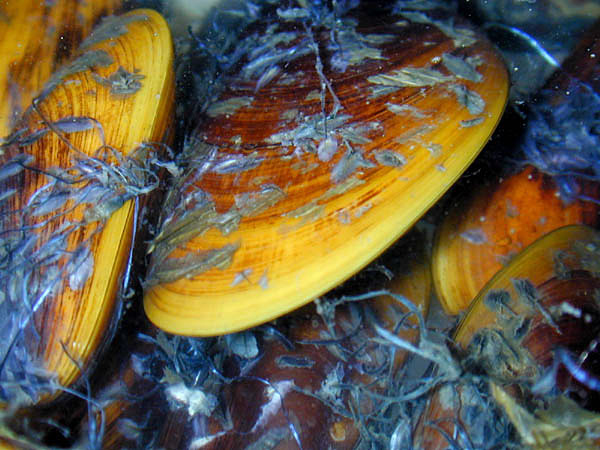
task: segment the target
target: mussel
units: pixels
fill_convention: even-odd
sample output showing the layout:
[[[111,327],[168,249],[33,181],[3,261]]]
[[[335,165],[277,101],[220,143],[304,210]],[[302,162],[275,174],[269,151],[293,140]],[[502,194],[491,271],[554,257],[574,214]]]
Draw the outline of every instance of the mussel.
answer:
[[[101,380],[96,398],[105,406],[106,424],[105,445],[117,448],[142,440],[145,446],[170,449],[183,448],[239,448],[249,445],[265,448],[353,448],[375,440],[387,443],[400,413],[394,401],[395,388],[400,379],[407,352],[396,348],[379,338],[378,327],[411,343],[418,339],[420,322],[427,313],[431,285],[425,239],[420,233],[412,233],[379,258],[367,271],[381,291],[344,297],[343,291],[355,293],[364,278],[359,275],[327,297],[266,325],[250,330],[217,338],[198,338],[169,335],[142,321],[127,330],[114,346],[116,358],[106,372],[112,375]]]
[[[180,158],[186,168],[167,194],[158,232],[150,246],[151,258],[144,303],[149,320],[170,333],[201,336],[229,333],[262,323],[296,309],[339,284],[376,257],[410,227],[463,172],[488,139],[506,105],[507,71],[487,40],[445,9],[396,4],[374,9],[368,2],[312,3],[300,1],[296,8],[265,4],[259,19],[249,22],[234,46],[230,35],[211,35],[199,48],[213,58],[219,76],[196,108],[202,110]]]
[[[599,400],[598,345],[600,334],[600,310],[597,297],[599,290],[600,233],[586,226],[572,225],[555,230],[535,242],[513,259],[509,265],[495,275],[477,297],[456,331],[453,339],[463,372],[459,379],[442,387],[431,398],[416,442],[424,448],[446,448],[448,444],[466,445],[472,435],[485,438],[488,443],[512,438],[515,433],[523,444],[537,448],[559,448],[564,445],[590,449],[598,444]],[[479,409],[496,418],[485,422],[486,432],[482,434],[481,415],[472,413]]]
[[[437,296],[447,314],[456,314],[467,309],[471,302],[488,281],[514,257],[537,239],[551,231],[569,224],[584,224],[595,227],[600,224],[599,208],[595,203],[581,200],[565,203],[560,196],[560,190],[550,175],[528,165],[516,173],[488,181],[487,185],[480,186],[474,194],[459,201],[459,205],[451,210],[438,229],[434,247],[432,270]],[[591,197],[600,198],[600,185],[587,185],[586,192]]]
[[[13,408],[53,398],[81,379],[110,340],[128,287],[133,241],[141,219],[142,198],[153,190],[159,180],[151,165],[160,162],[161,142],[171,122],[174,95],[173,54],[170,32],[163,18],[153,10],[137,10],[121,16],[106,18],[81,44],[73,59],[58,69],[36,95],[3,144],[0,153],[0,267],[0,291],[2,315],[2,344],[0,370],[2,397]]]

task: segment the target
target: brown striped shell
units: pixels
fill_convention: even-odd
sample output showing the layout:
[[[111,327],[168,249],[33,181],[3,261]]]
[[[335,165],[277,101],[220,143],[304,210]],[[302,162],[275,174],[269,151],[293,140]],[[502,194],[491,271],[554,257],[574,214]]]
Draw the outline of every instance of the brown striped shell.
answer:
[[[558,448],[563,447],[594,448],[598,445],[597,432],[600,421],[598,406],[598,347],[600,340],[600,309],[597,298],[600,287],[598,275],[600,248],[600,235],[596,230],[580,225],[571,225],[554,231],[534,242],[512,260],[510,264],[495,275],[476,298],[457,329],[454,339],[458,353],[462,355],[465,372],[456,383],[445,385],[433,393],[416,436],[416,448],[445,449],[453,438],[462,446],[464,437],[469,435],[490,440],[510,420],[523,444],[535,448]],[[484,415],[495,414],[496,427],[485,432],[482,428]]]
[[[447,313],[454,314],[465,310],[486,282],[518,253],[546,233],[569,224],[582,224],[597,227],[600,223],[600,174],[596,171],[599,141],[595,127],[599,108],[600,68],[596,56],[600,49],[600,24],[596,23],[587,32],[570,55],[547,81],[530,105],[527,128],[519,141],[519,147],[508,149],[511,159],[522,160],[522,168],[503,177],[496,176],[507,169],[496,166],[475,190],[467,192],[439,227],[434,250],[432,268],[436,291]]]
[[[57,0],[50,2],[42,2],[35,0],[4,1],[0,7],[0,88],[0,137],[9,134],[14,123],[57,68],[67,62],[82,40],[88,35],[99,18],[113,14],[121,6],[122,0],[107,0],[88,2],[82,2],[78,0]]]
[[[152,255],[144,303],[147,316],[158,326],[170,332],[191,335],[212,335],[240,330],[272,319],[307,303],[358,271],[404,233],[447,189],[475,157],[490,136],[505,106],[508,78],[502,63],[486,39],[445,11],[415,11],[376,9],[364,4],[339,16],[330,10],[315,8],[267,9],[263,18],[245,29],[230,67],[216,85],[183,154],[188,168],[167,195],[159,232],[149,247]]]
[[[24,392],[36,400],[44,393],[55,393],[77,380],[107,343],[120,310],[120,291],[126,280],[136,218],[135,199],[151,191],[157,182],[148,169],[151,159],[158,154],[151,144],[161,142],[171,119],[174,92],[173,53],[170,32],[164,19],[155,11],[139,10],[104,21],[83,44],[74,59],[56,71],[21,119],[1,149],[0,160],[0,235],[2,262],[1,284],[3,332],[1,378],[7,383],[15,381],[16,388],[7,394],[15,407],[25,400]]]
[[[417,314],[427,315],[431,285],[425,239],[421,233],[410,233],[369,266],[371,286],[389,289],[390,295],[368,295],[345,302],[335,297],[341,292],[357,292],[356,286],[365,283],[361,274],[317,305],[309,305],[264,327],[213,339],[208,339],[168,335],[137,316],[125,317],[126,327],[113,344],[114,356],[100,381],[99,398],[106,414],[106,435],[103,444],[109,448],[120,448],[141,442],[151,448],[236,448],[251,445],[276,449],[297,448],[299,440],[304,448],[354,448],[370,439],[369,433],[384,434],[396,425],[389,418],[397,414],[392,396],[408,353],[380,340],[375,327],[380,327],[412,343],[418,339]],[[414,303],[409,308],[403,303],[400,296],[408,298]]]

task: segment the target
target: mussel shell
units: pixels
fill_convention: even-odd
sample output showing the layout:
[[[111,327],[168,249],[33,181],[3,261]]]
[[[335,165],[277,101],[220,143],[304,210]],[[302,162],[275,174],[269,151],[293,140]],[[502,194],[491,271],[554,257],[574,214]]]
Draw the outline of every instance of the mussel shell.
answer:
[[[505,399],[501,403],[503,407],[535,409],[537,415],[557,398],[568,398],[577,402],[573,409],[598,411],[599,393],[583,381],[579,381],[579,376],[598,377],[598,338],[600,331],[600,309],[596,298],[600,283],[597,273],[600,244],[600,234],[591,228],[580,226],[566,226],[539,239],[522,252],[506,267],[493,277],[477,297],[456,331],[454,342],[465,372],[460,381],[437,390],[429,400],[428,409],[421,421],[425,425],[418,434],[418,442],[425,448],[445,448],[451,439],[463,439],[471,433],[481,436],[481,423],[476,415],[465,416],[466,404],[447,401],[453,396],[459,399],[466,392],[475,392],[467,397],[479,405],[486,404],[497,418],[494,435],[503,430],[509,438],[510,429],[499,405],[490,398],[486,382],[495,384],[493,397],[498,401],[497,386],[502,386],[502,391],[512,403]],[[561,445],[590,443],[594,436],[584,431],[584,425],[565,421],[563,427],[528,429],[526,434],[515,422],[524,445]],[[577,368],[567,369],[560,353],[567,352],[576,362]],[[572,430],[580,426],[581,435],[575,437]],[[528,440],[531,434],[536,436],[532,442]],[[509,410],[511,421],[515,415]]]
[[[173,54],[170,32],[164,19],[153,10],[139,10],[104,22],[83,42],[77,57],[56,72],[20,120],[4,147],[0,162],[3,173],[0,191],[13,193],[0,204],[0,223],[4,270],[1,282],[3,316],[2,380],[6,386],[16,382],[17,388],[4,393],[11,401],[25,393],[36,401],[43,392],[56,392],[79,378],[107,342],[120,311],[120,292],[129,261],[137,211],[133,199],[150,190],[157,177],[151,176],[145,159],[157,154],[151,146],[139,147],[143,142],[160,142],[169,126],[173,109],[174,79],[172,70]]]
[[[596,226],[600,223],[599,206],[592,202],[579,200],[566,204],[560,197],[558,187],[551,177],[531,166],[526,166],[517,173],[493,179],[477,189],[470,197],[464,198],[450,212],[438,229],[432,256],[432,271],[436,293],[447,314],[456,314],[467,309],[471,302],[489,280],[513,258],[534,241],[553,230],[571,224],[581,224]],[[587,183],[585,194],[592,198],[600,196],[600,185]]]
[[[547,82],[548,87],[557,91],[564,89],[569,87],[569,79],[573,77],[587,84],[596,93],[600,93],[600,65],[597,61],[597,56],[600,49],[600,43],[598,36],[600,29],[600,21],[596,21],[581,38],[569,56],[563,62],[560,68]]]
[[[206,439],[208,448],[236,448],[251,442],[258,446],[270,444],[277,449],[296,448],[298,440],[304,448],[353,448],[375,442],[377,435],[391,435],[392,426],[386,428],[382,423],[387,420],[392,425],[397,418],[385,398],[392,395],[408,353],[377,341],[376,325],[410,342],[418,341],[417,316],[391,295],[363,295],[345,303],[333,298],[323,299],[316,305],[309,305],[275,322],[277,329],[286,337],[287,342],[276,336],[263,340],[264,352],[248,371],[239,365],[239,359],[232,359],[227,374],[235,380],[224,387],[225,404],[233,422],[232,430]],[[414,232],[396,244],[364,271],[364,278],[375,278],[372,272],[382,265],[387,266],[392,278],[382,286],[397,295],[410,299],[414,308],[423,316],[427,314],[431,289],[425,241],[421,233]],[[347,290],[355,293],[360,280],[349,280]],[[411,257],[399,263],[402,254]],[[371,288],[377,287],[377,281],[372,280]],[[279,400],[273,391],[282,395]]]
[[[105,0],[90,2],[81,2],[77,0],[58,0],[48,3],[30,0],[4,2],[0,8],[0,58],[2,62],[0,72],[0,136],[4,137],[10,132],[15,122],[51,76],[53,71],[67,61],[73,54],[81,42],[89,33],[100,17],[113,14],[122,4],[122,0]]]
[[[508,266],[497,274],[479,294],[458,328],[454,338],[456,344],[465,349],[474,343],[476,336],[481,336],[481,331],[496,330],[515,346],[528,353],[527,361],[519,361],[514,365],[504,362],[506,371],[496,364],[494,376],[507,378],[525,376],[535,380],[545,368],[549,367],[554,359],[553,352],[558,347],[563,347],[572,352],[581,353],[597,337],[600,330],[600,313],[595,297],[600,281],[597,276],[600,236],[597,231],[587,227],[574,225],[561,228],[543,237],[528,247]],[[469,355],[473,360],[478,357]],[[522,363],[522,369],[517,368]]]
[[[493,2],[481,0],[467,2],[462,2],[467,14],[477,16],[478,20],[486,24],[501,24],[515,29],[525,34],[539,46],[547,51],[559,62],[563,61],[582,35],[600,15],[600,7],[595,0],[548,0],[532,3],[525,3],[519,0],[500,0]]]
[[[144,303],[150,321],[166,331],[187,335],[212,335],[244,329],[287,313],[332,288],[358,271],[404,233],[443,193],[475,157],[492,132],[506,103],[507,75],[502,63],[486,39],[446,11],[375,8],[365,2],[340,14],[319,7],[288,9],[267,8],[264,17],[243,31],[235,58],[214,89],[216,97],[207,107],[183,152],[189,167],[167,197],[159,233],[151,245],[152,257]]]
[[[513,300],[508,307],[518,315],[525,315],[533,312],[524,301],[517,300],[523,297],[516,288],[513,280],[525,279],[536,288],[554,278],[561,278],[568,279],[580,271],[595,274],[597,263],[594,259],[597,245],[597,231],[585,226],[571,225],[556,230],[544,236],[529,246],[523,251],[506,267],[494,276],[478,295],[460,325],[455,336],[456,342],[463,345],[470,340],[477,329],[499,324],[501,314],[490,309],[490,301],[485,299],[491,291],[506,291]],[[587,292],[586,295],[590,295],[594,292]]]
[[[546,233],[565,225],[578,224],[597,226],[600,222],[600,171],[598,164],[600,141],[597,124],[600,107],[600,67],[595,56],[600,52],[600,23],[596,23],[581,40],[573,52],[549,79],[527,108],[527,122],[523,133],[515,147],[508,149],[508,159],[520,161],[518,173],[504,175],[508,169],[498,164],[488,172],[488,179],[472,193],[467,193],[439,227],[433,257],[433,273],[436,290],[446,312],[455,314],[467,308],[473,298],[490,278],[517,253]],[[494,172],[502,174],[500,178]]]

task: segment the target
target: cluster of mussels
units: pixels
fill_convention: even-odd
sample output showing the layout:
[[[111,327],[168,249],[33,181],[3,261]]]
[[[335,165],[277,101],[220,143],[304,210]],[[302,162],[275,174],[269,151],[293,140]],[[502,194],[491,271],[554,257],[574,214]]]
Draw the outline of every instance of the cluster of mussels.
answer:
[[[175,16],[179,1],[156,5],[165,15],[118,1],[24,0],[0,5],[0,109],[0,303],[0,445],[4,448],[318,449],[594,448],[600,444],[600,258],[600,63],[599,29],[588,18],[600,14],[594,2],[547,0],[536,14],[569,20],[570,37],[580,14],[590,29],[560,65],[535,32],[544,31],[537,16],[530,31],[484,1],[402,0],[248,0],[224,1],[198,18]],[[529,73],[545,61],[548,79],[523,80],[517,45],[535,54]],[[485,36],[486,28],[503,54]],[[515,81],[509,102],[510,74]]]

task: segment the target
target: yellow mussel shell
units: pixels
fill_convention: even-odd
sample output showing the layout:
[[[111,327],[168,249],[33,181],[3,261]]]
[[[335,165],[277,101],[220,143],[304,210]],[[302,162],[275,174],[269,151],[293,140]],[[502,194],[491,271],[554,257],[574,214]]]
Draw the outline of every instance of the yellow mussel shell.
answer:
[[[528,165],[518,172],[483,185],[451,210],[438,229],[432,256],[432,272],[436,293],[447,314],[456,314],[467,309],[471,302],[490,279],[512,259],[529,245],[551,231],[570,224],[582,224],[592,226],[598,224],[598,205],[588,201],[578,200],[567,204],[560,198],[558,189],[551,177]],[[597,195],[598,187],[590,184],[589,189]]]
[[[121,288],[130,256],[137,211],[134,206],[134,198],[143,194],[153,179],[144,165],[155,152],[150,146],[162,140],[171,121],[174,94],[173,51],[170,32],[164,19],[153,10],[136,10],[122,16],[107,18],[82,44],[74,59],[56,71],[14,128],[0,154],[1,191],[7,193],[1,205],[0,238],[10,263],[2,279],[4,304],[12,308],[5,322],[5,331],[9,336],[3,350],[3,378],[11,380],[16,369],[35,370],[54,381],[38,390],[26,380],[17,380],[23,389],[33,389],[35,394],[69,385],[79,378],[109,339],[111,326],[119,316]]]
[[[0,92],[0,136],[5,136],[10,132],[14,123],[50,77],[55,69],[68,61],[80,43],[90,32],[100,17],[112,14],[121,6],[122,0],[107,0],[88,2],[82,2],[78,0],[58,0],[50,2],[41,2],[36,0],[4,1],[0,7]]]
[[[597,413],[598,394],[579,380],[581,374],[597,378],[597,337],[600,312],[596,297],[600,284],[597,274],[600,251],[600,234],[594,229],[579,225],[570,225],[551,232],[532,243],[491,279],[476,297],[454,335],[455,353],[461,360],[461,367],[464,371],[456,381],[441,386],[433,391],[416,435],[415,447],[437,449],[447,448],[450,442],[461,446],[467,436],[479,444],[482,438],[492,442],[503,437],[502,430],[511,422],[515,427],[522,444],[536,448],[593,448],[598,443],[596,430],[600,417]],[[579,367],[566,370],[561,355],[568,352]],[[497,430],[482,431],[483,415],[493,418]]]
[[[363,5],[338,22],[339,32],[361,48],[348,54],[336,53],[326,12],[318,19],[293,11],[272,10],[273,18],[254,25],[243,34],[240,42],[257,42],[223,78],[222,91],[201,116],[184,152],[190,167],[168,194],[159,231],[150,247],[152,256],[144,302],[147,315],[153,323],[168,332],[202,336],[228,333],[260,324],[302,306],[356,273],[396,240],[446,191],[478,154],[498,122],[506,102],[508,83],[506,70],[489,42],[466,26],[420,14],[395,14]],[[289,17],[300,14],[310,26]]]

